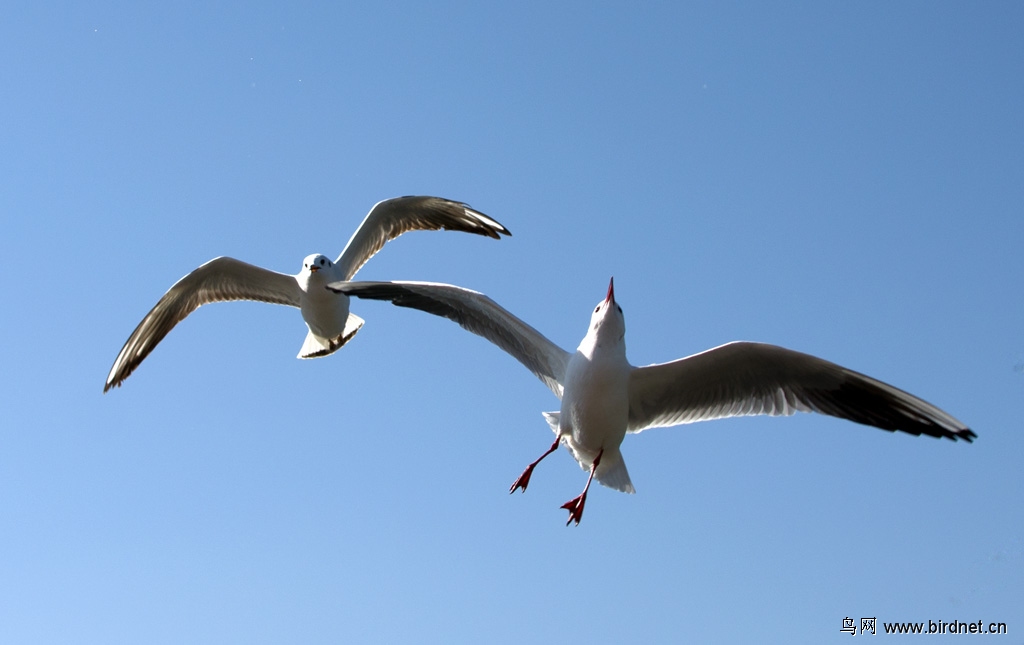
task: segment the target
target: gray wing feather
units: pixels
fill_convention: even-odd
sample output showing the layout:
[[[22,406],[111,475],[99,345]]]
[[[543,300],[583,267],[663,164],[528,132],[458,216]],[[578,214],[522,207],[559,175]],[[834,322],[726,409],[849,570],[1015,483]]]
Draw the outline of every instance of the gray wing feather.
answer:
[[[398,306],[413,308],[452,320],[471,332],[490,341],[514,357],[535,375],[561,399],[565,370],[570,355],[533,328],[481,293],[446,284],[415,282],[333,282],[329,287],[339,292],[366,299],[387,300]]]
[[[491,218],[463,203],[442,198],[426,196],[406,196],[382,201],[374,206],[355,232],[336,262],[343,280],[350,280],[363,265],[389,241],[408,231],[445,229],[476,234],[498,239],[503,235],[512,235],[505,227]]]
[[[970,441],[977,435],[951,415],[919,398],[883,382],[816,357],[772,345],[735,341],[674,362],[633,368],[630,378],[629,432],[638,432],[645,429],[734,416],[759,415],[787,415],[796,412],[817,412],[888,430]]]
[[[251,300],[299,307],[301,292],[295,277],[275,272],[228,257],[219,257],[200,266],[174,284],[137,326],[119,353],[107,377],[104,392],[122,383],[169,332],[177,324],[202,305],[217,302],[237,300]]]

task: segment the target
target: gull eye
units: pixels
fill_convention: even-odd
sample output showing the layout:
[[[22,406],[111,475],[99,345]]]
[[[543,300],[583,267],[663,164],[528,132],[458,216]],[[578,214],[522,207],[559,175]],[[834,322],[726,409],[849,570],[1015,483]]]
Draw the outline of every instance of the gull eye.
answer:
[[[617,305],[618,312],[621,314],[623,313],[622,310],[621,306],[619,306]]]
[[[599,305],[595,308],[594,312],[597,313],[600,309],[600,305]]]
[[[325,263],[325,259],[321,258],[320,263],[320,264],[322,267]]]

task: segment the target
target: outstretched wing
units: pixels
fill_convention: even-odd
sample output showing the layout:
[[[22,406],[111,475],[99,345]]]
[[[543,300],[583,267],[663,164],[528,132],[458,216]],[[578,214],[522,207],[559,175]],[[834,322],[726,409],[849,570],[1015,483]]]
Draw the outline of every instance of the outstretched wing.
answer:
[[[971,441],[976,435],[961,422],[942,410],[913,395],[875,379],[816,357],[772,345],[747,342],[733,342],[673,362],[633,368],[629,388],[629,432],[638,432],[651,427],[660,427],[726,417],[754,415],[788,415],[797,411],[821,413],[888,430]]]
[[[343,280],[351,280],[361,266],[382,248],[386,242],[408,231],[444,229],[472,233],[498,239],[501,234],[512,235],[503,225],[463,203],[437,197],[421,196],[406,196],[380,201],[372,208],[356,231],[335,263]]]
[[[413,308],[453,320],[469,331],[490,341],[511,355],[531,371],[560,399],[565,371],[570,355],[537,331],[483,294],[452,285],[420,282],[335,282],[328,286],[335,291],[362,298],[389,301],[398,306]]]
[[[238,300],[251,300],[299,307],[301,290],[294,277],[265,269],[227,257],[219,257],[202,265],[175,283],[138,325],[119,353],[107,377],[104,392],[122,383],[169,332],[177,324],[200,306],[215,302]]]

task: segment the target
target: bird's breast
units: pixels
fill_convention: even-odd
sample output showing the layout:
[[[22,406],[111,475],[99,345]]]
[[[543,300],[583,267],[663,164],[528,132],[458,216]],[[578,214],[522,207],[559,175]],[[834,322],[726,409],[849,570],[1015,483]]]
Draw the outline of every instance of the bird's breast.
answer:
[[[310,288],[303,295],[300,307],[304,319],[311,332],[323,338],[333,338],[341,334],[344,330],[349,312],[349,299],[347,295],[333,292],[322,286],[318,288],[310,281]]]
[[[562,434],[570,435],[578,446],[597,451],[609,444],[619,445],[625,434],[628,418],[628,385],[629,365],[624,361],[596,361],[578,353],[571,359],[567,368],[560,420]]]

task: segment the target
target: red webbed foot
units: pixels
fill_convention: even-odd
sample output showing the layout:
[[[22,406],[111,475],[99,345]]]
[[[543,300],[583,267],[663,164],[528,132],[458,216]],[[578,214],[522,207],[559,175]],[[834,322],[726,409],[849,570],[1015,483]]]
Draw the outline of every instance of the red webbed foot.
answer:
[[[566,527],[575,520],[575,525],[579,525],[583,512],[586,499],[586,492],[570,501],[560,507],[569,511],[569,517],[566,523]]]
[[[517,479],[510,488],[510,494],[520,488],[525,492],[530,480],[533,471],[536,465],[548,455],[557,450],[560,439],[557,437],[547,451],[536,460],[527,466],[521,475]]]
[[[521,488],[524,493],[527,488],[533,471],[536,464],[534,463],[528,466],[512,485],[509,490],[510,494]]]

